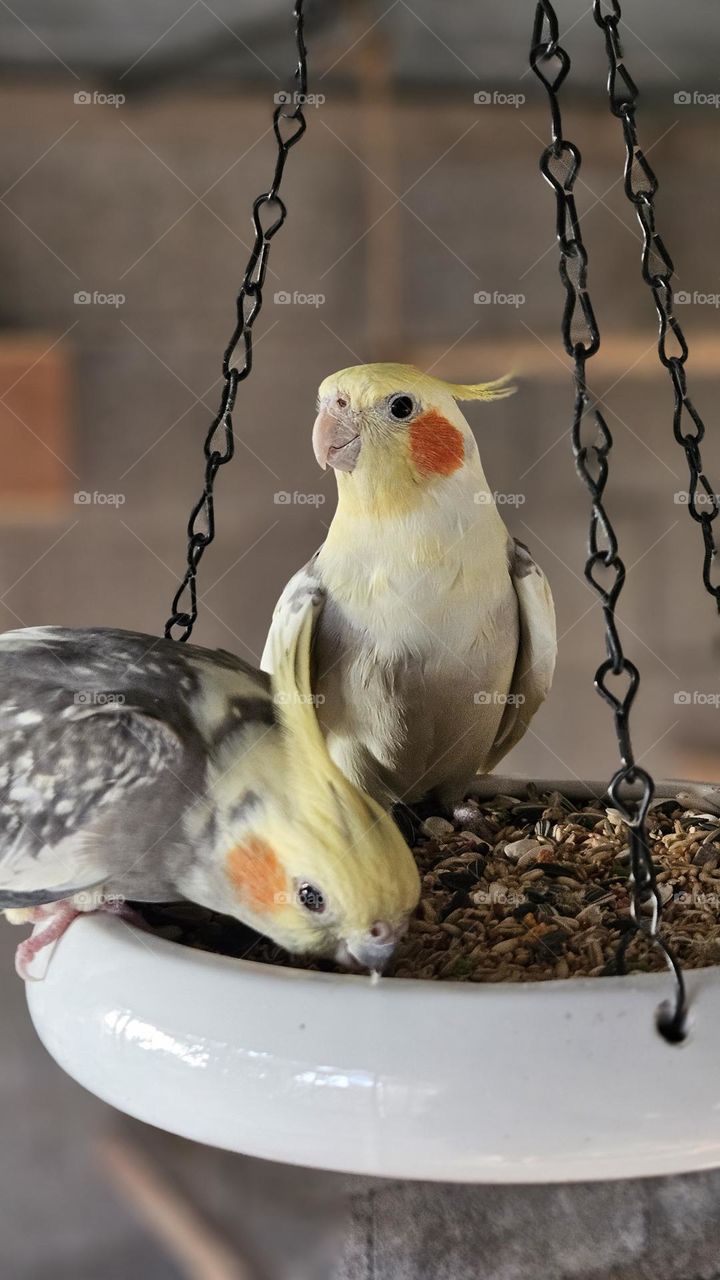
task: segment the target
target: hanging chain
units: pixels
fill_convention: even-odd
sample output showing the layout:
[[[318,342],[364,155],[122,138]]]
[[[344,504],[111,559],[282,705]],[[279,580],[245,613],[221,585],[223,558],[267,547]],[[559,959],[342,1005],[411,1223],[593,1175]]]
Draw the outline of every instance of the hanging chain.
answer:
[[[165,626],[165,637],[186,642],[190,637],[198,614],[196,577],[201,557],[215,536],[214,483],[219,468],[230,461],[234,453],[233,413],[239,384],[250,375],[253,358],[253,327],[261,310],[271,241],[286,219],[287,211],[279,193],[288,153],[306,130],[303,107],[307,94],[307,65],[304,38],[304,0],[295,0],[294,10],[297,63],[295,74],[296,92],[277,95],[273,119],[273,128],[277,146],[277,158],[271,187],[255,199],[252,210],[254,240],[236,303],[236,325],[224,354],[222,369],[224,383],[219,410],[210,427],[204,443],[205,471],[203,492],[190,514],[188,525],[187,568],[172,603],[172,612]],[[177,627],[182,634],[173,634]]]
[[[626,67],[618,28],[622,17],[619,0],[608,0],[608,12],[604,11],[603,0],[593,0],[593,18],[604,33],[609,68],[607,86],[611,111],[621,120],[626,150],[624,177],[625,194],[634,207],[643,232],[642,277],[652,292],[659,320],[658,354],[670,377],[674,395],[673,427],[675,438],[685,452],[689,474],[687,507],[691,518],[701,526],[704,548],[702,577],[720,612],[720,583],[712,582],[712,571],[717,549],[713,525],[720,509],[717,495],[704,472],[700,448],[706,426],[688,395],[685,366],[689,353],[687,342],[674,312],[674,293],[671,281],[675,266],[657,230],[654,201],[659,187],[658,179],[638,143],[636,120],[636,102],[640,92]]]
[[[560,254],[559,269],[566,296],[562,320],[563,346],[573,361],[575,397],[572,427],[572,446],[577,470],[590,495],[591,509],[585,577],[600,599],[604,617],[607,656],[595,674],[595,688],[612,709],[621,762],[607,789],[611,800],[628,826],[630,861],[630,928],[625,932],[618,953],[618,968],[624,972],[626,950],[633,936],[644,935],[661,951],[676,980],[673,1008],[660,1010],[657,1026],[669,1041],[683,1038],[686,1018],[686,995],[682,970],[660,933],[662,905],[647,833],[647,813],[655,790],[652,776],[635,761],[630,732],[630,714],[639,684],[639,670],[624,653],[617,626],[616,606],[627,576],[615,532],[604,504],[613,437],[598,407],[591,408],[585,366],[599,349],[600,335],[587,286],[588,259],[581,232],[574,192],[582,158],[579,149],[564,137],[558,92],[570,69],[570,57],[559,41],[558,19],[551,0],[537,0],[529,64],[547,91],[550,108],[552,140],[541,155],[540,169],[556,195],[556,233]]]

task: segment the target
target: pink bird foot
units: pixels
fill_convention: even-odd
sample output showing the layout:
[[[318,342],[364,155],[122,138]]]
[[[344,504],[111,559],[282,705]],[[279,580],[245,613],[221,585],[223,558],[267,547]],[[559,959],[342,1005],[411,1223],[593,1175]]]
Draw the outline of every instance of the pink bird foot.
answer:
[[[62,936],[73,921],[81,914],[88,914],[87,910],[79,910],[69,899],[43,905],[23,913],[24,920],[34,925],[31,936],[17,946],[15,954],[15,966],[18,976],[24,981],[36,981],[45,976],[45,971],[32,973],[31,966],[38,955]],[[110,899],[98,905],[96,909],[118,916],[129,924],[142,929],[146,928],[145,920],[121,899]]]
[[[38,980],[41,975],[31,973],[30,969],[34,960],[42,951],[60,938],[73,921],[80,913],[69,900],[43,905],[33,909],[28,918],[34,925],[31,936],[18,945],[15,954],[15,968],[18,975],[24,981]]]

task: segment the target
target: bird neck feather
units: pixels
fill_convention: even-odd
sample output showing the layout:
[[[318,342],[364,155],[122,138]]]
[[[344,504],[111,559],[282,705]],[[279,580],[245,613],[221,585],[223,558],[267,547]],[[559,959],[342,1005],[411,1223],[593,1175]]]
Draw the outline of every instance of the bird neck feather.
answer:
[[[482,572],[497,559],[505,560],[508,535],[489,488],[477,454],[456,474],[438,480],[420,491],[412,507],[395,503],[391,497],[376,494],[375,501],[365,505],[347,483],[354,476],[339,476],[337,509],[318,559],[326,584],[334,590],[348,579],[348,571],[353,564],[365,577],[391,575],[395,578],[404,571],[414,573],[444,565],[450,573],[460,561],[465,568],[474,565]]]

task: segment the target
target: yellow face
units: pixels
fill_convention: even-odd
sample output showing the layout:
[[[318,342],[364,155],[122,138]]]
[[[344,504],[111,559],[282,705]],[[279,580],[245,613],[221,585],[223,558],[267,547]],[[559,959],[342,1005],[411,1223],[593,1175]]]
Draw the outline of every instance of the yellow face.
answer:
[[[324,381],[319,391],[319,409],[313,432],[313,444],[319,464],[355,477],[364,490],[370,480],[375,488],[381,486],[394,504],[406,505],[413,493],[460,470],[477,449],[471,432],[448,387],[408,366],[376,365],[341,371]]]
[[[421,886],[415,860],[392,819],[374,802],[356,792],[351,805],[346,795],[330,797],[296,822],[275,831],[265,822],[262,833],[247,835],[228,850],[224,861],[236,916],[293,953],[331,956],[344,965],[380,971],[385,967],[418,902]]]

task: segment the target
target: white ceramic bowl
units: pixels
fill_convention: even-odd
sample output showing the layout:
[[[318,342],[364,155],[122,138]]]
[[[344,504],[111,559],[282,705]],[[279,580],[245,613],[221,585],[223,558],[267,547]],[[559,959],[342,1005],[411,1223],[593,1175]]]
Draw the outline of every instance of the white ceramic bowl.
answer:
[[[665,974],[524,984],[477,985],[339,976],[284,969],[199,952],[138,932],[114,918],[95,915],[76,921],[57,946],[44,981],[27,984],[29,1008],[39,1036],[55,1060],[82,1085],[116,1107],[146,1122],[201,1142],[272,1160],[354,1173],[456,1182],[534,1182],[615,1178],[697,1170],[720,1165],[720,969],[710,968],[687,975],[693,1011],[691,1033],[680,1046],[669,1046],[654,1030],[655,1009],[672,988]]]

